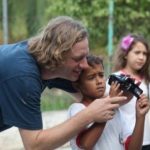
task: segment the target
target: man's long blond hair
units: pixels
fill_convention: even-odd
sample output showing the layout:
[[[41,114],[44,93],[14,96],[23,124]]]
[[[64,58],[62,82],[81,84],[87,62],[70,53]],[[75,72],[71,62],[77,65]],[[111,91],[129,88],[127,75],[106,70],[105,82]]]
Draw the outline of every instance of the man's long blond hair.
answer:
[[[73,45],[85,39],[86,38],[88,38],[88,33],[86,29],[82,24],[82,23],[67,16],[59,16],[49,21],[48,25],[44,28],[40,34],[30,39],[29,40],[28,44],[29,48],[29,52],[34,56],[40,66],[49,69],[54,69],[59,65],[63,63],[65,58],[64,59],[64,54],[72,49]]]

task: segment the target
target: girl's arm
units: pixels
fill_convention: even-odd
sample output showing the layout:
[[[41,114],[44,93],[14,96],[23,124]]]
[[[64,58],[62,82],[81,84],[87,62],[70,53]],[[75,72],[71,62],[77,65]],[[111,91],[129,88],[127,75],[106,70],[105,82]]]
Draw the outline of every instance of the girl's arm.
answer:
[[[144,125],[144,123],[145,117],[137,119],[135,127],[133,133],[127,140],[125,143],[125,150],[141,150],[143,139]]]
[[[100,137],[104,129],[106,123],[93,123],[93,125],[87,129],[81,132],[77,137],[76,142],[79,147],[85,150],[92,150],[92,149]]]
[[[148,111],[150,107],[150,105],[146,96],[145,95],[141,95],[140,99],[137,101],[136,106],[136,120],[135,127],[133,133],[130,138],[129,138],[125,144],[125,150],[141,150],[143,141],[144,125],[145,120],[145,116]]]

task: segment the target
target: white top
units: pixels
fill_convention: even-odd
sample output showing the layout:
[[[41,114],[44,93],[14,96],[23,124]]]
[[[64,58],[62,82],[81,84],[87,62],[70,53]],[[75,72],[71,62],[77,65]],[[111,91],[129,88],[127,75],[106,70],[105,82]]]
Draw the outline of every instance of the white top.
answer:
[[[136,116],[136,97],[133,97],[128,103],[120,107],[119,110],[122,118],[124,118],[128,123],[126,128],[127,128],[133,132],[135,124]],[[150,109],[149,111],[146,115],[145,121],[144,132],[143,145],[150,145]],[[143,79],[139,87],[143,90],[143,94],[148,95],[148,90],[146,85]],[[106,90],[106,94],[104,95],[107,95],[110,87],[107,82],[106,87],[107,87]],[[123,73],[120,71],[113,74],[117,74],[118,75]],[[149,86],[150,88],[150,83]],[[122,139],[125,140],[127,139]],[[150,91],[149,92],[150,94]]]
[[[108,121],[107,122],[105,127],[101,136],[98,140],[96,144],[93,149],[94,150],[124,150],[123,144],[122,143],[122,139],[126,138],[122,136],[129,136],[131,132],[128,132],[130,131],[122,128],[127,127],[121,124],[124,123],[124,119],[120,118],[120,112],[118,111],[116,111],[116,114],[115,114],[113,119]],[[74,103],[69,107],[68,114],[68,118],[70,118],[80,111],[86,108],[86,106],[84,104],[80,103]],[[81,150],[76,144],[76,137],[75,137],[70,141],[70,145],[72,149],[73,150]],[[88,128],[90,126],[89,124]]]

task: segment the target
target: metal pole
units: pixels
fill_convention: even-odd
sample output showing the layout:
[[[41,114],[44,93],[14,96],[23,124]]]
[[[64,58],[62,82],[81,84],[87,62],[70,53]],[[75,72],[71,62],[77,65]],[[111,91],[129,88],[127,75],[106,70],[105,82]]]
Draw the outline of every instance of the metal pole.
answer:
[[[110,73],[111,69],[111,63],[110,65],[111,61],[112,54],[113,48],[113,18],[114,4],[113,0],[109,0],[109,12],[108,27],[108,55],[109,59],[108,64],[108,73]]]
[[[8,12],[7,5],[8,7],[7,0],[3,0],[2,2],[2,6],[3,20],[3,38],[4,44],[7,44],[8,42]]]

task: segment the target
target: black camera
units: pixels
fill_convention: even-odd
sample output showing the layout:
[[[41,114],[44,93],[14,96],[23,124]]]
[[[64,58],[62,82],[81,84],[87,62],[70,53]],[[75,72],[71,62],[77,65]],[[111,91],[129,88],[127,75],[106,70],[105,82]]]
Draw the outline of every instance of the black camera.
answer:
[[[117,81],[120,85],[120,89],[124,91],[127,91],[131,93],[135,96],[136,96],[138,100],[140,96],[143,92],[143,90],[139,88],[139,86],[133,82],[135,81],[127,76],[123,75],[117,75],[113,74],[109,76],[108,84],[111,85],[112,82],[116,82]]]

